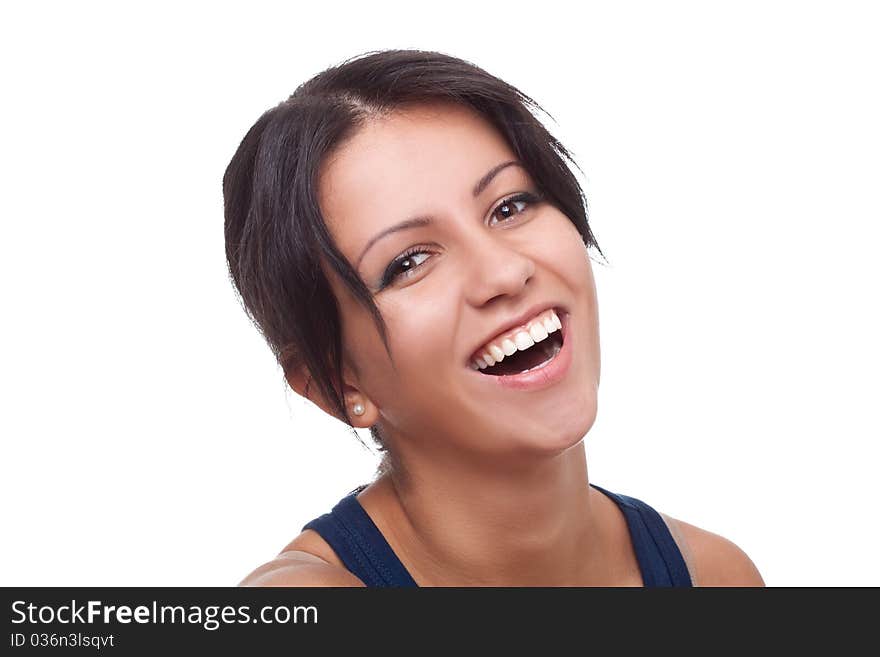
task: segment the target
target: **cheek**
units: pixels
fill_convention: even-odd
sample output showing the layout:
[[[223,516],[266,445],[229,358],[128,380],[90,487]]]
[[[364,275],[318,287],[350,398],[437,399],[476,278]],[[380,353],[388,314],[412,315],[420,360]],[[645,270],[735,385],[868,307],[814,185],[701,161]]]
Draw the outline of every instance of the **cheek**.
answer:
[[[403,388],[417,383],[421,386],[432,387],[432,382],[440,380],[446,375],[454,357],[455,347],[456,306],[447,292],[425,288],[418,296],[428,296],[429,302],[422,298],[415,302],[416,293],[412,304],[401,304],[383,311],[391,333],[390,342],[396,365],[401,378],[398,382]]]
[[[586,280],[586,277],[592,278],[591,274],[588,250],[574,224],[565,216],[565,215],[559,214],[558,238],[556,242],[556,257],[563,274],[567,280]]]
[[[410,317],[406,322],[389,323],[389,333],[395,330],[394,337],[389,339],[395,367],[386,359],[376,371],[377,375],[373,385],[374,399],[386,420],[405,434],[409,434],[426,425],[437,428],[442,427],[448,408],[460,406],[461,402],[455,397],[459,389],[454,380],[451,338],[442,325],[429,322],[419,322]]]
[[[369,389],[374,400],[385,412],[392,414],[434,403],[448,390],[455,351],[454,312],[444,301],[444,297],[437,298],[432,294],[430,303],[411,303],[379,304],[380,311],[385,321],[389,346],[393,360],[393,364],[385,351],[376,328],[364,322],[359,322],[362,331],[369,332],[369,338],[351,343],[357,351],[365,388]]]
[[[562,283],[571,291],[574,315],[572,327],[578,332],[587,370],[584,374],[590,382],[598,383],[600,365],[599,314],[597,292],[592,266],[588,250],[576,228],[561,212],[560,217],[563,223],[559,224],[558,240],[554,251],[556,256],[554,260],[547,260],[546,266],[554,270]]]

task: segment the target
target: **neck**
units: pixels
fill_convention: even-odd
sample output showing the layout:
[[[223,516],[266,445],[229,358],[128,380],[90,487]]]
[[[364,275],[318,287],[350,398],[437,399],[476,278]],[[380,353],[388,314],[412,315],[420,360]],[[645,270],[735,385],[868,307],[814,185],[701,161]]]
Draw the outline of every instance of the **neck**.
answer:
[[[590,494],[584,445],[582,441],[559,455],[515,469],[439,465],[435,463],[408,470],[405,477],[394,472],[384,475],[374,484],[385,521],[383,531],[392,534],[396,552],[420,586],[559,586],[605,582],[609,577],[607,551],[600,531],[598,494]]]

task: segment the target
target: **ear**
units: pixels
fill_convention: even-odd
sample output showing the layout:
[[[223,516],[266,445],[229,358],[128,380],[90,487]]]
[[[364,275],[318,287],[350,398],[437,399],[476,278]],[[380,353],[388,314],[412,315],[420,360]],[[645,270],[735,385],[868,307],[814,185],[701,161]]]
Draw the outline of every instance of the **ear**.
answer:
[[[378,419],[379,414],[376,405],[357,387],[350,375],[350,371],[344,367],[343,375],[344,381],[343,392],[348,414],[354,427],[365,428],[372,426]],[[306,367],[303,365],[292,368],[285,376],[288,383],[293,390],[319,407],[326,413],[339,420],[345,422],[344,418],[339,415],[334,405],[322,393],[318,385]],[[360,404],[363,408],[362,415],[356,415],[353,410],[356,404]]]

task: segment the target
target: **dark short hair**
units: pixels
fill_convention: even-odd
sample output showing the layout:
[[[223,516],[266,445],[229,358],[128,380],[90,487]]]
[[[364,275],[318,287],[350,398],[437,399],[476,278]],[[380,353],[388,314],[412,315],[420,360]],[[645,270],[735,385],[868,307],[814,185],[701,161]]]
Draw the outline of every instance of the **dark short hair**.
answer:
[[[355,135],[368,120],[412,105],[453,102],[475,110],[496,127],[538,187],[543,199],[557,207],[576,226],[586,247],[600,250],[588,223],[588,201],[565,159],[577,166],[567,149],[549,133],[531,110],[549,114],[527,95],[472,63],[439,52],[396,49],[363,53],[325,70],[299,86],[290,97],[264,113],[246,133],[223,176],[226,256],[229,272],[246,313],[264,337],[285,374],[304,365],[322,394],[351,428],[351,422],[342,392],[342,346],[338,303],[320,265],[323,257],[359,302],[370,311],[390,358],[385,324],[367,286],[336,246],[323,219],[318,202],[319,170],[326,156]],[[388,449],[377,426],[369,428],[379,450],[385,453],[379,472],[389,469]]]

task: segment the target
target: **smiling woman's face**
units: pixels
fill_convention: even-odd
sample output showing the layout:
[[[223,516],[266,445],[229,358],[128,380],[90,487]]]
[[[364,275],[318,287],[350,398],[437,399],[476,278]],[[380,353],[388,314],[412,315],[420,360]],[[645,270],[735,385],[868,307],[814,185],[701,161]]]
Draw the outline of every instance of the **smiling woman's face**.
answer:
[[[572,221],[547,201],[508,200],[518,195],[541,193],[522,165],[497,166],[517,159],[503,137],[480,115],[463,106],[442,104],[400,110],[385,118],[371,120],[323,163],[319,188],[321,210],[337,246],[363,279],[386,323],[394,365],[389,359],[369,311],[357,302],[330,268],[324,267],[339,302],[348,388],[367,408],[365,415],[351,417],[364,427],[378,420],[403,463],[421,458],[455,463],[467,459],[503,461],[555,454],[579,442],[595,421],[600,368],[598,320],[595,286],[587,250]],[[540,388],[516,389],[499,384],[499,378],[469,368],[470,355],[526,311],[553,308],[567,312],[565,348],[555,359],[559,361],[570,348],[570,364],[557,380]],[[390,228],[411,218],[432,218],[377,238]]]

